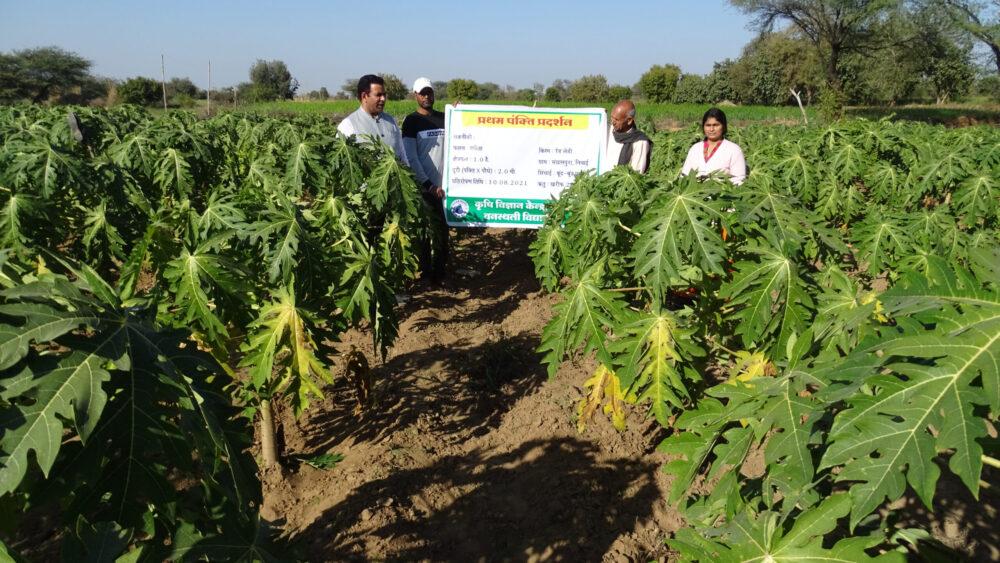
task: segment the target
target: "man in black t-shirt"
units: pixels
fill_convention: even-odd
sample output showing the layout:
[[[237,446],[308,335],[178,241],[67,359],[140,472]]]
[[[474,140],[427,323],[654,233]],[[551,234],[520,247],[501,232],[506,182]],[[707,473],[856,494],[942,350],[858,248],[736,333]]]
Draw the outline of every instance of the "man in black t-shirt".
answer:
[[[435,99],[434,91],[429,78],[419,78],[414,82],[413,90],[419,108],[404,119],[402,127],[403,146],[410,166],[421,189],[424,199],[434,209],[433,244],[426,244],[422,253],[421,268],[425,275],[429,274],[432,282],[438,283],[444,278],[448,257],[449,237],[443,202],[445,194],[442,186],[445,132],[444,123],[444,113],[433,109]]]

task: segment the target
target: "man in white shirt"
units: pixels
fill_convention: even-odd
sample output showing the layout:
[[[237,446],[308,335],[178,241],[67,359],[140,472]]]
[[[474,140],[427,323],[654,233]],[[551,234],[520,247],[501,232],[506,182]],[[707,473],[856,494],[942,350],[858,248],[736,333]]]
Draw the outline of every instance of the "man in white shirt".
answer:
[[[392,116],[383,111],[387,97],[383,79],[375,75],[365,75],[359,79],[357,90],[360,107],[341,121],[337,127],[338,131],[347,137],[359,135],[369,135],[379,138],[391,148],[398,159],[408,165],[407,157],[403,144],[400,130]]]
[[[607,145],[607,162],[612,165],[628,165],[637,172],[644,174],[648,169],[650,160],[652,144],[651,140],[635,126],[636,108],[630,100],[621,100],[613,109],[611,113],[611,127]]]

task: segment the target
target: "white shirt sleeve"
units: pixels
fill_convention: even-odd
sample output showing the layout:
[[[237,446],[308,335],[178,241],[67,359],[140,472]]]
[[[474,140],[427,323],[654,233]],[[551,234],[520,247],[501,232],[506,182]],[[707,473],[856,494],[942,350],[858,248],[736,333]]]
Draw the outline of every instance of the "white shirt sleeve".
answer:
[[[641,141],[633,143],[632,148],[633,151],[631,156],[630,165],[632,169],[643,175],[646,171],[650,147],[650,141]]]
[[[736,144],[732,142],[732,153],[730,161],[729,172],[733,184],[738,185],[742,184],[747,176],[747,168],[745,158],[741,148]]]
[[[346,137],[350,137],[356,133],[349,119],[345,117],[337,126],[337,130]]]
[[[700,156],[697,151],[700,145],[698,142],[690,148],[682,168],[680,175],[682,176],[686,176],[693,170],[699,170],[699,165],[697,158]]]
[[[428,181],[429,177],[424,169],[417,153],[417,139],[410,137],[403,137],[402,141],[407,159],[410,167],[419,186],[423,189],[424,182]]]

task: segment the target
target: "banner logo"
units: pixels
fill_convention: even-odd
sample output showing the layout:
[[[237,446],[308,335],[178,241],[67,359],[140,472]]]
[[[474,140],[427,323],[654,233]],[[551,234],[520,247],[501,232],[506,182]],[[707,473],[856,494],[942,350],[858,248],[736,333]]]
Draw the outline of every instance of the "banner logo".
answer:
[[[470,208],[468,203],[464,200],[460,199],[456,199],[451,203],[450,210],[453,216],[459,219],[464,218],[468,213]]]

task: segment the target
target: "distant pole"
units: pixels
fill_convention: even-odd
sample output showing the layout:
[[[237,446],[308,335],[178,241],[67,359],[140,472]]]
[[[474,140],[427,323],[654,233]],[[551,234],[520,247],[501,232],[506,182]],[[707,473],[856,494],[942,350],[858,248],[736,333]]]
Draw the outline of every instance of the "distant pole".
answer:
[[[163,96],[163,106],[165,111],[167,108],[167,98],[165,86],[165,69],[164,56],[165,55],[161,54],[161,84]]]
[[[210,96],[211,88],[211,63],[209,59],[208,64],[208,87],[206,91],[207,105],[207,111],[210,116],[211,113],[211,100]]]

